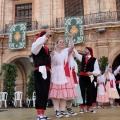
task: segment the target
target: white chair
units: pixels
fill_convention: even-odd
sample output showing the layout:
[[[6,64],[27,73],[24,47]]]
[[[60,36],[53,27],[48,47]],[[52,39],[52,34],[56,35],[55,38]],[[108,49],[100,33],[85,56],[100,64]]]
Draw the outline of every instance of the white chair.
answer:
[[[31,99],[27,98],[27,106],[30,107]]]
[[[22,97],[23,93],[20,91],[16,91],[14,94],[14,106],[17,107],[17,101],[21,102],[20,103],[20,107],[22,107]]]
[[[6,92],[0,92],[0,109],[2,106],[2,102],[4,102],[4,106],[7,107],[7,99],[8,93]]]
[[[34,91],[33,93],[32,99],[33,103],[33,107],[35,107],[36,93]]]

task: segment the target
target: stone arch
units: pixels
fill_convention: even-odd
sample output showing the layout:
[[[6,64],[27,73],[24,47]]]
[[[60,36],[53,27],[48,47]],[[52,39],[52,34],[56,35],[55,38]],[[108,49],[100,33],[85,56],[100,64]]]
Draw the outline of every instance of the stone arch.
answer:
[[[111,51],[108,57],[108,60],[111,65],[112,65],[115,59],[120,53],[120,45],[116,47],[112,50]]]
[[[18,55],[16,56],[12,56],[9,58],[5,60],[4,59],[4,63],[8,63],[13,61],[18,58],[29,58],[28,55]]]
[[[26,102],[26,96],[27,86],[28,76],[30,72],[31,64],[29,62],[29,54],[25,55],[27,54],[17,54],[11,53],[4,61],[4,63],[15,63],[17,66],[18,73],[18,77],[16,79],[16,91],[22,91],[23,93],[23,100],[25,104]]]

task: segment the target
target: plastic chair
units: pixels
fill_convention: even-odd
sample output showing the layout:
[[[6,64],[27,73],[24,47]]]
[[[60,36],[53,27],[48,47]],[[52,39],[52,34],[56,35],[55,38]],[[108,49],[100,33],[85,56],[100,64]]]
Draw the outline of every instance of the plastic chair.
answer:
[[[23,93],[20,91],[18,91],[14,93],[14,106],[17,107],[17,101],[21,102],[20,103],[20,107],[22,107],[22,97]]]
[[[36,93],[34,91],[33,93],[32,99],[33,103],[33,107],[35,107]]]
[[[27,106],[30,107],[31,99],[27,98]]]
[[[2,106],[2,102],[4,102],[4,106],[7,107],[7,101],[6,103],[8,94],[7,92],[0,92],[0,109]]]

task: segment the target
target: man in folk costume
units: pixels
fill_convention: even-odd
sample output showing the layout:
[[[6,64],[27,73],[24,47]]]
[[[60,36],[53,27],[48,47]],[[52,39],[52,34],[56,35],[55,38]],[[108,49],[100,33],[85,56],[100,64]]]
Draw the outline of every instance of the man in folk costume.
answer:
[[[84,113],[84,109],[85,105],[87,105],[87,109],[86,112],[96,113],[97,112],[91,109],[91,108],[93,100],[93,88],[92,81],[94,80],[94,76],[96,76],[100,74],[100,70],[99,68],[98,61],[97,59],[93,57],[93,51],[91,47],[86,47],[84,51],[85,52],[85,56],[77,53],[75,50],[75,56],[81,63],[80,77],[79,80],[81,91],[82,96],[83,100],[83,104],[80,105],[80,113]],[[87,92],[87,96],[86,94]],[[86,102],[87,100],[87,104]]]
[[[114,70],[114,74],[116,79],[116,86],[119,96],[120,96],[120,64],[115,71]],[[120,98],[119,99],[115,99],[116,106],[120,106]]]
[[[49,50],[47,46],[44,44],[48,44],[47,43],[52,32],[51,30],[47,31],[43,31],[38,34],[32,45],[32,46],[31,50],[34,63],[34,74],[35,86],[36,98],[36,102],[35,106],[37,110],[38,116],[37,120],[43,120],[52,119],[48,117],[47,118],[44,114],[44,110],[45,112],[46,108],[48,97],[50,82],[50,76],[51,78],[50,69],[50,63],[51,65]]]

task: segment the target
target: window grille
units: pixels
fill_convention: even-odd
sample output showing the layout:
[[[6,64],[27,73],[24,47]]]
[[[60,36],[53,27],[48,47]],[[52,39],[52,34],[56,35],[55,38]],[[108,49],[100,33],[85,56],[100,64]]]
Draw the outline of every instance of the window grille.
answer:
[[[15,6],[15,23],[24,22],[28,23],[27,24],[27,30],[31,30],[32,26],[32,3],[28,3],[26,4],[20,4]]]
[[[84,9],[83,0],[64,0],[65,16],[65,17],[78,16],[83,16],[84,14]]]

